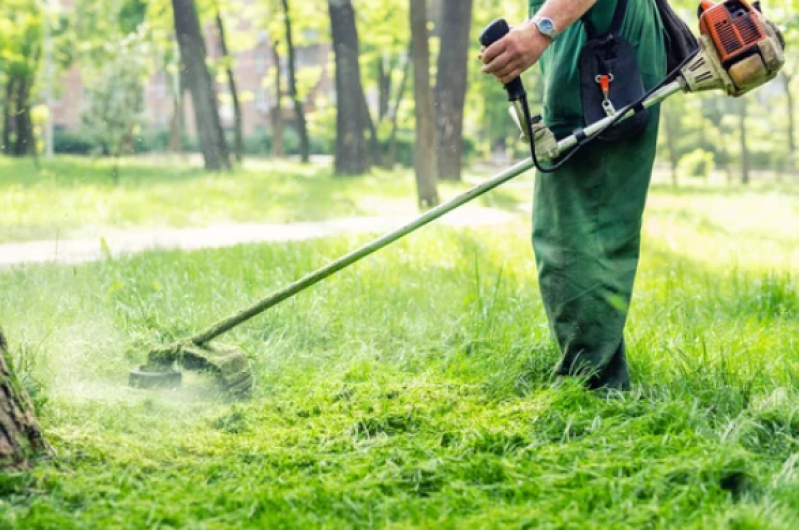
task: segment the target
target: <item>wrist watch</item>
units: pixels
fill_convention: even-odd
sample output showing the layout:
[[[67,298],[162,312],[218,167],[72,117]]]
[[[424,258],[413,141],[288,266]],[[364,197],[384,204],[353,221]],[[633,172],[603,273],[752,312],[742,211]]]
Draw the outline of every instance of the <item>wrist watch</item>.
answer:
[[[560,32],[557,29],[552,19],[542,16],[536,15],[529,20],[537,29],[539,33],[553,41],[556,39]]]

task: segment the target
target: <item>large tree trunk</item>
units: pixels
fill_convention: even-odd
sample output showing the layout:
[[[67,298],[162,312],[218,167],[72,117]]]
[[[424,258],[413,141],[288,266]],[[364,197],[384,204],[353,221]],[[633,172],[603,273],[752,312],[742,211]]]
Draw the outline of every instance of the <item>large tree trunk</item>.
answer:
[[[308,163],[310,159],[310,146],[307,128],[307,124],[304,112],[303,104],[298,95],[296,83],[296,62],[291,25],[290,8],[287,0],[282,0],[282,4],[284,12],[285,35],[287,43],[288,54],[289,86],[289,95],[293,102],[295,113],[295,120],[300,141],[300,148],[301,162]]]
[[[750,170],[749,154],[746,131],[747,101],[745,97],[741,97],[738,101],[740,138],[740,155],[741,183],[745,185],[749,183],[750,179],[749,168]]]
[[[410,19],[413,63],[414,67],[414,86],[416,129],[415,154],[415,169],[419,204],[423,207],[429,207],[437,205],[439,201],[437,190],[437,168],[435,152],[435,127],[433,109],[433,98],[430,82],[430,66],[426,0],[410,0]]]
[[[335,164],[335,173],[340,175],[364,174],[369,168],[369,155],[364,132],[367,127],[368,111],[362,87],[360,76],[358,32],[355,21],[355,12],[350,0],[328,0],[336,68],[335,80],[337,99],[337,106]]]
[[[0,472],[21,470],[28,467],[31,458],[37,453],[46,449],[42,434],[35,417],[31,403],[26,393],[14,375],[10,356],[7,351],[7,344],[1,328],[0,330]]]
[[[443,180],[461,181],[463,146],[463,117],[467,83],[469,40],[469,32],[471,27],[473,0],[443,0],[441,35],[441,48],[438,59],[438,65],[435,100],[436,104],[436,135],[438,154],[438,176]]]
[[[217,29],[219,36],[220,46],[225,66],[229,92],[232,100],[234,119],[234,132],[235,138],[234,153],[237,161],[241,162],[243,158],[244,145],[243,144],[243,121],[236,83],[232,63],[232,58],[229,54],[224,27],[224,23],[220,11],[217,11],[216,20]]]
[[[206,64],[206,47],[200,29],[199,20],[194,0],[172,0],[175,28],[178,39],[182,61],[185,68],[187,85],[192,97],[196,127],[207,170],[214,171],[230,168],[230,155],[220,122],[217,100],[212,80]]]
[[[270,114],[272,129],[272,154],[275,158],[284,156],[284,144],[283,140],[284,130],[284,123],[282,107],[282,88],[280,58],[278,49],[279,41],[275,41],[273,51],[275,74],[275,105],[270,109]]]

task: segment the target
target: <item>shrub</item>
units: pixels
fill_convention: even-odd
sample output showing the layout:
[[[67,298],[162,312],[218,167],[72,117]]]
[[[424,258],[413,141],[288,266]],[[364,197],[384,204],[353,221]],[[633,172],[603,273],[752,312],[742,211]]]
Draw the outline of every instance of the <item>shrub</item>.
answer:
[[[681,158],[678,165],[678,172],[682,175],[699,178],[708,178],[715,168],[715,161],[713,153],[700,149],[695,149]]]

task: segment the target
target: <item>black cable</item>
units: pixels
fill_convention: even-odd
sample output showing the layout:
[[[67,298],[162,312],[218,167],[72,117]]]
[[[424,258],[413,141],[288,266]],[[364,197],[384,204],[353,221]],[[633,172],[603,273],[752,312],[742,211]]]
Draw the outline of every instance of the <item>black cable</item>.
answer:
[[[631,110],[640,105],[647,99],[670,82],[677,78],[683,68],[700,52],[698,46],[695,51],[684,59],[675,69],[670,72],[657,84],[643,95],[636,101],[627,105],[618,112],[610,122],[594,133],[582,139],[555,163],[549,167],[544,167],[538,162],[535,146],[535,139],[533,134],[531,114],[526,97],[521,99],[522,106],[533,163],[537,170],[542,173],[552,173],[561,167],[568,161],[582,148],[593,141],[608,129],[617,123]]]

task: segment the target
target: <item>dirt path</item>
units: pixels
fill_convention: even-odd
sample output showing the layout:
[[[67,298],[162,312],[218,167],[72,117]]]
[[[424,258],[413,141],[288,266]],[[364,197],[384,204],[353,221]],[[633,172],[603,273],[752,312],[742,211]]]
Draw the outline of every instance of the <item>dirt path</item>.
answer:
[[[102,237],[89,237],[60,240],[45,240],[20,243],[0,244],[0,268],[42,263],[61,264],[73,264],[100,260],[109,255],[115,257],[156,250],[193,250],[209,248],[221,248],[247,243],[296,241],[347,234],[387,232],[409,221],[410,217],[388,216],[384,217],[369,217],[283,224],[236,224],[218,225],[202,228],[166,229],[106,232]],[[479,226],[503,224],[518,218],[515,214],[496,209],[476,207],[467,207],[448,214],[436,222],[453,226]]]

